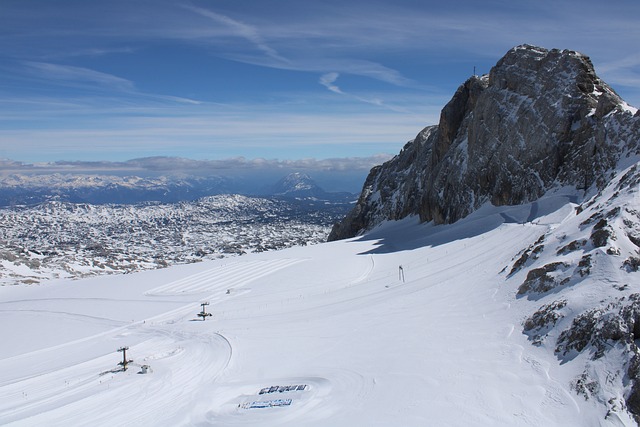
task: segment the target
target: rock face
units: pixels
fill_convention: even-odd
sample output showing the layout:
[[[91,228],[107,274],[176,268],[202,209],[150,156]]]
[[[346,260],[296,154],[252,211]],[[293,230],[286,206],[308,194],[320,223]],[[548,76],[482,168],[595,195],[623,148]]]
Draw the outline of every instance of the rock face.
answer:
[[[597,77],[590,59],[585,55],[569,50],[549,50],[528,45],[512,48],[484,77],[473,76],[460,86],[449,103],[443,108],[438,125],[425,128],[390,161],[371,170],[357,204],[342,222],[335,225],[328,240],[336,240],[351,237],[370,229],[385,220],[395,220],[418,214],[421,220],[439,223],[451,223],[466,216],[487,202],[497,205],[513,205],[533,201],[555,186],[569,185],[585,191],[593,186],[601,188],[610,180],[612,171],[623,156],[640,151],[640,113],[628,105],[605,83]]]

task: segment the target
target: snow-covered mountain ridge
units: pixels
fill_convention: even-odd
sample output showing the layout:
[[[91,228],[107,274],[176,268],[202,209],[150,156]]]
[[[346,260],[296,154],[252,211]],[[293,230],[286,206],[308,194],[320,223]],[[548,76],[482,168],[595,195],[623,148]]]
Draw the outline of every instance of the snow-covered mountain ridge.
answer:
[[[372,169],[364,185],[359,201],[350,214],[331,233],[331,240],[354,236],[387,219],[395,220],[418,214],[423,222],[450,223],[464,217],[487,202],[497,205],[511,205],[534,201],[551,188],[567,185],[586,191],[592,187],[601,188],[609,182],[619,162],[640,150],[640,113],[626,103],[604,82],[596,76],[592,63],[587,56],[571,50],[548,50],[526,44],[512,49],[494,66],[488,75],[471,77],[457,91],[442,111],[439,124],[424,129],[391,160]]]
[[[69,171],[65,173],[12,173],[5,175],[0,174],[0,206],[33,205],[49,201],[97,204],[132,204],[148,202],[174,203],[184,201],[192,201],[207,196],[227,194],[237,194],[253,196],[313,197],[340,202],[354,199],[356,195],[346,192],[329,192],[324,190],[306,174],[295,172],[282,177],[274,186],[264,186],[264,179],[208,174],[201,176],[183,173],[178,175],[140,176],[134,175],[119,176],[114,174],[82,173]]]
[[[230,179],[220,176],[175,178],[163,176],[159,177],[122,176],[102,174],[55,173],[49,174],[13,174],[0,177],[0,206],[33,205],[49,201],[98,204],[111,203],[130,204],[151,201],[169,203],[195,199],[206,196],[230,193],[237,187]]]
[[[218,195],[194,201],[169,204],[97,205],[50,202],[35,206],[0,209],[0,284],[31,283],[58,277],[81,277],[91,275],[130,272],[233,255],[318,243],[325,240],[331,225],[347,210],[348,204],[337,204],[285,201],[276,199],[254,198],[237,195]]]

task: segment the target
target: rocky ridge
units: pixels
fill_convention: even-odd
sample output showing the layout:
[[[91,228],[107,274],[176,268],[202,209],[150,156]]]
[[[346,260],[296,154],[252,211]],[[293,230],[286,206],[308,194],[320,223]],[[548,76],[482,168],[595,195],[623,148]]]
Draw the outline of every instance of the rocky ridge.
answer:
[[[335,225],[330,235],[330,240],[352,237],[372,228],[385,220],[395,220],[418,214],[421,220],[439,223],[451,223],[466,216],[484,204],[505,205],[521,204],[535,200],[551,189],[565,185],[572,186],[586,193],[591,188],[601,188],[611,179],[613,171],[620,160],[639,151],[640,115],[635,108],[628,106],[607,84],[597,77],[589,57],[571,50],[549,50],[528,45],[512,48],[485,76],[473,76],[460,86],[449,103],[442,109],[439,124],[425,128],[391,160],[371,170],[356,206],[343,221]]]

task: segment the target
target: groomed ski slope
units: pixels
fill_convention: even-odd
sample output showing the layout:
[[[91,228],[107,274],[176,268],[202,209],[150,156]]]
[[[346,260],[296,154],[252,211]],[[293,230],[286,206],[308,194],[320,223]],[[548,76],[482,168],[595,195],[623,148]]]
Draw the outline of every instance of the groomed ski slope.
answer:
[[[532,346],[521,332],[529,301],[514,298],[524,272],[508,280],[503,270],[517,253],[574,211],[566,196],[559,195],[528,206],[513,208],[485,208],[451,226],[435,226],[412,219],[385,224],[362,238],[206,262],[134,274],[0,288],[0,425],[41,426],[210,426],[593,426],[607,424],[601,409],[568,389],[570,381],[581,372],[560,364],[547,350]],[[133,362],[126,372],[117,372],[123,345]],[[213,316],[202,322],[196,316],[205,300]],[[149,365],[153,372],[139,375],[141,365]]]

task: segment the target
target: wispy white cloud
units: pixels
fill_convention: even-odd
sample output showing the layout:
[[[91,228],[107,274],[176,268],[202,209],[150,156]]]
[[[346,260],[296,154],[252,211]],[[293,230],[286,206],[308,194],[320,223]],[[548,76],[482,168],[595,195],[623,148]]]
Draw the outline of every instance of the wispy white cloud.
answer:
[[[636,88],[640,86],[640,73],[639,69],[640,63],[640,53],[634,52],[616,60],[598,64],[597,71],[607,82],[614,85],[618,85]]]
[[[331,91],[338,94],[343,94],[342,90],[338,86],[334,84],[338,77],[339,77],[339,73],[333,72],[328,73],[324,74],[320,77],[320,84],[324,86]]]
[[[160,156],[146,157],[117,162],[103,161],[71,161],[39,162],[33,163],[19,162],[8,159],[0,159],[0,167],[11,173],[18,172],[54,173],[59,172],[82,173],[116,173],[142,171],[153,171],[162,173],[180,171],[185,171],[193,173],[220,173],[217,171],[235,170],[288,169],[300,169],[329,172],[355,170],[368,171],[373,167],[390,159],[392,155],[380,153],[375,155],[363,157],[325,158],[283,159],[275,159],[236,157],[221,159],[208,159],[202,160],[177,157]]]
[[[603,63],[599,65],[599,70],[602,72],[609,72],[628,69],[640,66],[640,52],[634,52],[616,60]]]
[[[122,47],[117,47],[113,48],[105,47],[83,47],[76,50],[69,50],[52,52],[50,55],[43,55],[44,60],[48,61],[55,60],[59,60],[62,58],[85,57],[95,57],[106,56],[116,54],[134,54],[137,50],[131,47],[124,46]]]
[[[340,87],[335,84],[340,74],[336,72],[331,72],[322,75],[319,80],[320,84],[326,87],[330,91],[340,95],[344,95],[361,102],[383,108],[400,113],[410,114],[414,114],[405,108],[387,104],[380,97],[366,97],[345,92]]]
[[[183,30],[174,34],[182,40],[187,40],[192,37],[191,42],[212,46],[217,49],[219,54],[230,59],[254,65],[286,70],[327,73],[336,69],[343,73],[363,76],[399,86],[408,86],[414,84],[397,70],[390,68],[379,63],[361,58],[354,52],[344,52],[342,48],[338,49],[326,45],[328,40],[330,46],[335,44],[348,45],[354,30],[342,34],[333,32],[336,26],[340,28],[340,22],[334,22],[328,27],[326,22],[310,20],[308,16],[303,16],[287,19],[260,20],[259,24],[251,25],[238,19],[216,12],[210,8],[203,8],[185,5],[186,9],[208,18],[222,27],[214,30],[204,28],[199,31],[194,29],[189,37]],[[255,47],[259,54],[243,49],[230,51],[220,42],[229,37],[237,37],[245,40]],[[305,32],[291,27],[299,27],[300,23],[309,25]],[[367,47],[359,46],[363,52],[377,45],[373,43]],[[343,26],[344,29],[354,27],[353,22],[348,26]],[[257,20],[255,15],[250,18]],[[355,25],[357,33],[359,28]]]
[[[279,62],[288,63],[288,60],[284,58],[273,48],[267,44],[257,28],[235,19],[208,9],[185,5],[184,7],[210,19],[229,28],[233,34],[246,40],[252,44],[260,51],[270,58]]]
[[[105,88],[121,91],[130,91],[134,90],[134,85],[131,81],[109,74],[81,67],[40,62],[34,62],[28,61],[24,63],[26,72],[42,79],[69,84],[90,84]]]
[[[110,74],[82,67],[41,62],[25,61],[22,65],[25,74],[38,81],[44,83],[104,91],[112,96],[125,95],[140,101],[144,99],[155,101],[189,104],[200,104],[200,101],[183,97],[159,94],[146,93],[138,90],[132,81]],[[64,104],[69,104],[68,100],[60,99],[52,102]],[[29,98],[25,98],[22,102],[28,102]],[[131,102],[132,98],[126,101]]]

